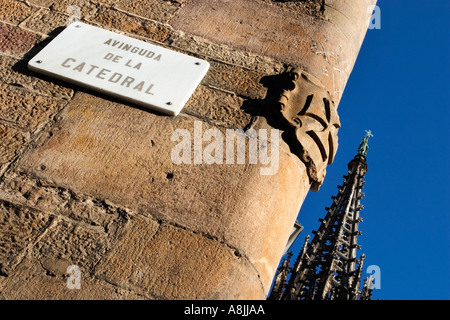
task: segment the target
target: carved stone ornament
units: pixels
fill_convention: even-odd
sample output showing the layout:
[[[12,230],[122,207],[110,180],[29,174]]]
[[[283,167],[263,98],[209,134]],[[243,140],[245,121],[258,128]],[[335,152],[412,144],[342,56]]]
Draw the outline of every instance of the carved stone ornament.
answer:
[[[287,128],[290,133],[290,142],[292,151],[305,163],[311,183],[311,189],[316,192],[321,185],[326,173],[326,166],[332,163],[338,146],[338,139],[337,134],[340,127],[340,123],[337,111],[327,91],[312,82],[305,73],[300,70],[293,68],[289,68],[286,72],[287,79],[285,88],[281,90],[278,105],[280,109],[279,115],[281,120]]]

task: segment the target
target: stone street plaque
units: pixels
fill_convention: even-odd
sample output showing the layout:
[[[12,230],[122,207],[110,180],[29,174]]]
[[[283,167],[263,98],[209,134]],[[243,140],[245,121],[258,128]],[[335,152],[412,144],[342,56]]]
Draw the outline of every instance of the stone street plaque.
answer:
[[[179,113],[209,69],[209,62],[200,59],[129,37],[79,22],[75,22],[71,24],[29,61],[28,66],[30,70],[56,78],[103,93],[148,108],[167,114],[175,115]]]

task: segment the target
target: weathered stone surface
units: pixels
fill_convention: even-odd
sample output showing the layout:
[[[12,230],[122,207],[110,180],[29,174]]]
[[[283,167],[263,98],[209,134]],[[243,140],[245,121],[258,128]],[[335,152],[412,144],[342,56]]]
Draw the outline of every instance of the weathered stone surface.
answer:
[[[93,16],[97,12],[98,6],[94,4],[90,1],[82,0],[30,0],[29,2],[34,5],[62,13],[74,17],[70,21],[75,18],[80,19],[87,19]]]
[[[334,7],[329,6],[325,6],[324,15],[327,21],[328,21],[338,28],[346,37],[348,45],[350,45],[355,48],[358,52],[360,47],[367,29],[368,25],[369,18],[371,13],[366,13],[369,9],[369,5],[360,7],[366,1],[360,1],[357,6],[360,10],[359,15],[353,16],[348,16],[345,14],[334,8],[335,7],[339,8],[341,6],[335,2],[333,3]],[[363,21],[359,18],[366,16],[366,17]],[[354,12],[350,12],[350,14],[355,14]]]
[[[158,224],[143,218],[135,218],[118,244],[96,268],[96,276],[105,277],[107,281],[121,285],[140,287],[150,294],[158,298],[177,299],[243,299],[253,297],[263,298],[263,291],[257,274],[251,265],[234,254],[232,250],[215,241],[182,229],[166,225],[162,225],[158,230]],[[246,281],[246,287],[241,286],[242,281]]]
[[[322,0],[295,1],[275,0],[259,0],[259,1],[267,3],[271,5],[276,5],[284,8],[294,12],[299,12],[314,17],[319,18],[323,18],[323,5],[324,1]]]
[[[107,6],[111,6],[115,4],[115,3],[119,1],[120,0],[93,0],[95,1],[91,1],[93,2],[106,5]]]
[[[41,8],[30,18],[23,25],[28,29],[47,35],[59,27],[66,27],[69,16],[63,13],[52,11],[47,9]]]
[[[0,124],[0,139],[2,143],[0,145],[0,175],[9,163],[18,155],[22,148],[28,141],[30,136],[29,134],[25,133],[18,129],[13,127]]]
[[[281,7],[275,7],[253,0],[220,1],[208,0],[194,0],[187,3],[169,23],[176,29],[209,39],[217,43],[221,43],[242,50],[247,50],[257,54],[274,58],[304,69],[322,82],[331,93],[337,103],[340,99],[341,95],[359,50],[359,46],[355,47],[348,39],[344,33],[330,22],[287,10]],[[259,13],[255,20],[255,12]]]
[[[27,61],[23,60],[19,60],[12,57],[0,55],[0,81],[12,85],[25,88],[45,96],[53,97],[58,100],[61,99],[70,99],[73,95],[74,90],[65,83],[46,77],[39,78],[40,76],[32,72],[27,69]]]
[[[229,47],[223,44],[217,44],[200,37],[190,35],[180,31],[174,31],[168,41],[172,47],[179,48],[193,53],[202,55],[227,64],[234,65],[259,72],[263,74],[271,74],[279,72],[283,69],[283,64],[270,58],[255,54],[250,52]]]
[[[43,233],[50,223],[51,218],[43,213],[36,210],[32,210],[24,207],[14,205],[8,202],[0,201],[0,277],[12,273],[11,269],[15,267],[23,259],[27,252],[26,251],[31,249],[37,240]]]
[[[118,227],[121,231],[122,226],[118,226],[116,215],[106,227],[99,227],[94,225],[46,214],[41,211],[20,205],[14,205],[9,202],[0,201],[0,295],[7,299],[139,299],[151,297],[110,285],[96,279],[92,275],[93,268],[115,241]],[[74,207],[74,201],[67,201],[63,203],[61,200],[71,196],[60,190],[60,204],[81,215],[86,214],[83,209],[89,210],[88,215],[94,220],[101,216],[112,216],[116,213],[112,205],[104,204],[100,206],[105,210],[99,209],[99,204],[87,203],[82,200]],[[23,181],[17,180],[8,182],[9,187],[14,184],[13,189],[23,194],[23,197],[29,199],[29,204],[36,203],[36,197],[46,196],[40,187],[30,185],[30,181]],[[67,269],[71,265],[75,265],[81,269],[81,290],[70,290],[66,284],[68,278]],[[43,205],[46,210],[51,209],[51,206]],[[110,224],[115,223],[116,229]]]
[[[45,96],[39,95],[24,89],[8,85],[0,84],[0,119],[15,123],[15,124],[28,132],[32,132],[43,126],[48,121],[60,110],[62,109],[67,102],[63,100],[55,100]]]
[[[203,83],[210,86],[233,92],[240,96],[253,99],[261,99],[265,97],[266,90],[259,82],[262,77],[268,75],[227,64],[210,61],[211,67],[204,79]]]
[[[93,226],[101,226],[111,236],[115,235],[126,223],[131,212],[125,208],[122,208],[108,201],[102,200],[91,196],[79,194],[75,194],[69,190],[57,186],[53,186],[46,184],[41,180],[32,178],[12,172],[9,172],[4,175],[1,185],[0,194],[0,198],[29,207],[52,212],[54,214],[65,216],[74,221],[78,221]],[[46,171],[45,165],[41,165],[41,170]]]
[[[20,57],[28,51],[33,45],[37,43],[40,38],[40,36],[36,34],[29,31],[24,30],[18,27],[13,26],[0,22],[0,52],[14,56]]]
[[[171,151],[177,143],[170,140],[174,129],[187,129],[193,136],[194,124],[193,119],[161,117],[141,110],[111,102],[80,93],[60,115],[60,119],[48,140],[41,146],[23,156],[16,170],[39,177],[48,182],[79,193],[90,194],[130,208],[135,211],[151,215],[215,237],[238,249],[261,269],[263,282],[267,291],[281,252],[299,209],[299,204],[304,197],[308,186],[298,170],[303,167],[300,162],[280,151],[279,170],[272,176],[261,176],[260,171],[261,165],[221,165],[215,164],[187,165],[177,165],[172,162]],[[273,228],[272,237],[261,231],[262,227]],[[204,123],[202,132],[211,127]],[[240,197],[235,198],[237,189]]]
[[[371,9],[377,0],[344,1],[340,0],[330,0],[324,1],[320,0],[304,1],[285,1],[261,0],[262,1],[279,6],[291,10],[289,11],[305,14],[319,19],[328,21],[337,26],[347,37],[348,41],[357,47],[359,47],[367,29],[368,20],[371,14]]]
[[[250,121],[251,117],[240,109],[244,100],[234,95],[218,91],[201,85],[197,89],[191,97],[182,111],[183,112],[211,122],[217,125],[232,128],[244,128]],[[210,106],[207,108],[204,106]]]
[[[141,17],[158,21],[166,23],[175,13],[178,9],[180,7],[173,2],[153,0],[142,2],[143,1],[123,0],[119,0],[114,4],[114,8],[118,9],[122,11],[136,15]]]
[[[327,16],[327,19],[338,26],[342,30],[347,32],[348,40],[361,45],[362,42],[366,33],[370,18],[372,14],[372,10],[377,1],[375,0],[347,1],[333,0],[326,0],[324,13],[327,15],[327,10],[332,9],[336,10],[342,17],[338,18],[336,14],[332,16]],[[348,19],[353,26],[353,29],[346,27],[349,23]],[[348,20],[343,20],[344,16]]]
[[[12,24],[18,24],[24,20],[34,12],[38,9],[33,8],[26,4],[18,1],[12,0],[0,0],[0,21],[8,22]]]
[[[87,19],[91,22],[98,24],[104,28],[108,28],[116,31],[123,32],[143,37],[158,42],[165,42],[170,37],[172,30],[166,25],[152,21],[129,15],[123,12],[102,7],[94,17]]]
[[[70,220],[65,218],[57,217],[52,222],[52,224],[41,238],[34,246],[30,253],[30,256],[44,264],[47,262],[61,259],[69,261],[73,265],[77,265],[83,272],[87,272],[94,267],[111,246],[114,241],[114,237],[109,237],[102,227],[92,226]]]
[[[81,272],[81,285],[80,289],[68,289],[67,282],[69,276],[66,271],[71,262],[65,259],[48,260],[43,262],[27,258],[18,266],[15,273],[11,276],[4,278],[0,276],[0,298],[11,300],[95,300],[101,299],[112,300],[126,299],[133,300],[151,299],[151,297],[122,288],[108,284],[103,281],[93,278],[86,272]]]

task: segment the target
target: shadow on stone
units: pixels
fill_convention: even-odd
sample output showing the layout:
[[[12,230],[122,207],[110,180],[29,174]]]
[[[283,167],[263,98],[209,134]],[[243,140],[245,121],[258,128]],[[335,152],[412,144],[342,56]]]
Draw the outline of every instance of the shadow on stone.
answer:
[[[281,131],[281,136],[284,142],[289,146],[290,150],[293,154],[301,154],[301,147],[298,142],[295,132],[295,128],[287,124],[281,113],[281,107],[279,100],[284,90],[288,89],[292,89],[292,82],[288,74],[284,72],[284,73],[262,77],[260,83],[267,89],[267,93],[265,99],[250,99],[243,102],[242,110],[254,117],[263,117],[266,121],[268,125]]]
[[[265,99],[250,99],[245,101],[240,109],[254,117],[264,117],[269,125],[274,128],[281,130],[289,129],[282,120],[280,114],[281,107],[278,102],[277,102],[283,90],[289,83],[286,74],[282,72],[282,74],[273,75],[261,77],[260,83],[267,89],[267,93]]]

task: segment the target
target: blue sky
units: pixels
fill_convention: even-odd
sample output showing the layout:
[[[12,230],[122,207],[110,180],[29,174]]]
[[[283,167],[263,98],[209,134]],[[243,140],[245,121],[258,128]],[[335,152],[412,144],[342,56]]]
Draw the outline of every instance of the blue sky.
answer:
[[[318,193],[309,192],[297,219],[305,228],[292,248],[295,256],[303,243],[304,237],[319,226],[317,219],[325,215],[325,207],[331,205],[331,196],[337,194],[337,185],[342,184],[342,176],[347,172],[347,164],[357,152],[357,148],[367,129],[371,129],[375,137],[370,139],[367,160],[369,170],[365,177],[366,184],[362,191],[367,195],[361,200],[365,208],[360,212],[365,221],[359,225],[363,233],[359,238],[362,249],[358,252],[366,254],[363,277],[367,276],[366,269],[368,265],[379,265],[381,272],[381,289],[374,290],[373,298],[386,300],[397,299],[413,300],[418,299],[450,299],[450,233],[449,202],[450,198],[449,143],[449,123],[448,94],[450,90],[449,44],[450,38],[450,0],[419,1],[379,0],[378,5],[381,10],[381,29],[369,29],[339,106],[339,112],[342,127],[339,132],[339,146],[334,163],[328,167],[325,182]]]

